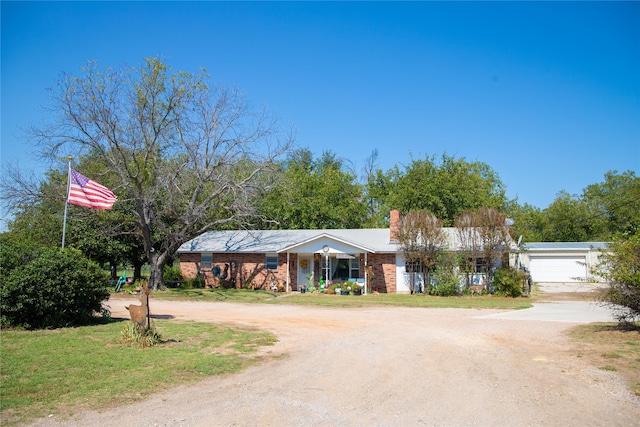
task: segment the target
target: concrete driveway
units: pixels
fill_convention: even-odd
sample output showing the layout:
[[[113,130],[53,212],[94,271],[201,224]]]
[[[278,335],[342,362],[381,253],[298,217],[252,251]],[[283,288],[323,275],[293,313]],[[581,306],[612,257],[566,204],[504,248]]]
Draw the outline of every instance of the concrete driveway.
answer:
[[[610,308],[594,301],[594,298],[589,298],[588,294],[605,285],[596,283],[540,283],[539,288],[544,294],[551,295],[563,294],[563,300],[555,301],[547,301],[535,303],[532,308],[520,310],[489,314],[477,317],[482,318],[560,322],[578,323],[607,322],[615,321]]]

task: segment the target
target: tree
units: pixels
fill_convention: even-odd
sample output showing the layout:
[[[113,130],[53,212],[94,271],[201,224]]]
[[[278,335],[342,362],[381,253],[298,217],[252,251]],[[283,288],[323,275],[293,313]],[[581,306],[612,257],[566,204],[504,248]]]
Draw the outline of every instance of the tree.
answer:
[[[494,209],[482,207],[473,212],[466,211],[456,219],[455,225],[461,247],[461,253],[464,259],[463,264],[467,280],[467,287],[471,284],[471,274],[477,272],[478,260],[482,260],[480,271],[485,275],[487,283],[491,282],[494,270],[508,252],[510,239],[509,230],[506,224],[506,215]]]
[[[442,221],[435,217],[435,215],[425,211],[414,211],[402,217],[399,223],[396,235],[408,267],[410,268],[411,279],[410,288],[412,294],[415,288],[415,272],[424,273],[425,284],[430,284],[431,274],[435,269],[446,244],[446,238],[442,226]]]
[[[482,256],[485,262],[485,273],[489,283],[492,281],[494,271],[496,267],[502,260],[509,251],[509,239],[510,241],[509,230],[506,221],[506,215],[494,209],[482,207],[477,210],[476,214],[477,218],[476,223],[482,249]]]
[[[141,67],[118,70],[110,69],[100,70],[96,62],[89,62],[79,77],[63,74],[52,94],[52,111],[57,115],[49,125],[31,128],[30,135],[39,145],[42,153],[53,158],[66,154],[96,156],[105,167],[99,177],[115,184],[114,191],[121,201],[128,201],[127,214],[134,215],[136,229],[143,242],[144,253],[151,268],[150,289],[156,289],[161,282],[163,267],[170,261],[181,244],[208,230],[230,224],[247,224],[256,218],[254,202],[262,190],[262,175],[272,170],[274,161],[288,150],[292,142],[292,135],[279,130],[276,121],[265,112],[254,111],[244,97],[236,90],[213,84],[204,70],[197,74],[182,72],[174,73],[158,58],[147,58]]]
[[[264,228],[299,229],[327,229],[360,228],[365,214],[365,206],[362,200],[362,189],[352,174],[342,170],[342,161],[330,152],[324,152],[320,158],[315,160],[309,150],[296,150],[281,166],[281,174],[279,180],[261,200],[259,211],[263,217],[272,221],[264,224]]]
[[[602,256],[597,273],[607,281],[609,285],[601,292],[601,300],[613,308],[616,318],[621,322],[632,322],[640,317],[640,234],[636,234],[627,238],[619,238],[610,244],[608,253]]]
[[[608,237],[616,235],[625,235],[629,236],[637,234],[640,230],[640,177],[637,177],[633,171],[628,171],[621,173],[610,171],[605,174],[604,182],[587,186],[583,191],[583,197],[587,202],[590,210],[591,216],[603,220]]]
[[[542,233],[546,226],[547,219],[542,210],[527,203],[520,205],[514,200],[509,202],[506,212],[508,216],[514,220],[513,232],[515,236],[522,236],[524,242],[537,242],[542,241]]]
[[[546,218],[545,225],[542,231],[542,241],[549,241],[582,242],[584,241],[598,240],[604,237],[604,224],[602,218],[597,214],[593,213],[584,198],[576,196],[572,196],[563,190],[552,203],[544,212]]]
[[[131,201],[120,201],[109,211],[88,209],[70,204],[68,208],[69,214],[67,219],[65,243],[67,247],[75,247],[90,259],[102,265],[107,263],[111,264],[112,280],[116,279],[116,266],[123,263],[137,267],[134,277],[139,279],[141,266],[145,261],[142,240],[135,229],[135,217],[130,214],[131,209],[126,209],[127,205],[131,205]],[[10,192],[22,194],[22,198],[13,199],[14,219],[7,224],[12,235],[18,235],[20,239],[47,246],[60,244],[63,225],[63,217],[67,179],[66,173],[51,169],[42,182],[29,184],[29,188],[35,189],[30,193],[20,192],[20,186],[14,186]],[[84,157],[79,159],[78,167],[90,176],[103,169],[92,157]],[[22,178],[20,170],[10,167],[3,183],[3,189],[9,188],[16,182],[26,185],[27,181]]]
[[[430,157],[420,160],[412,159],[411,163],[401,172],[397,167],[389,172],[391,184],[386,184],[387,193],[383,195],[386,209],[397,209],[403,212],[409,212],[417,210],[425,210],[431,212],[443,221],[444,225],[449,226],[453,224],[456,217],[466,210],[474,210],[484,206],[499,209],[503,209],[506,203],[504,186],[494,171],[486,164],[479,162],[468,162],[463,158],[458,159],[454,157],[443,154],[438,162],[435,157]]]
[[[460,244],[460,254],[462,258],[462,264],[466,279],[466,286],[471,286],[471,278],[476,269],[477,259],[481,257],[482,244],[479,233],[477,233],[478,221],[477,215],[473,212],[469,211],[465,211],[457,217],[454,225],[457,233]]]
[[[609,241],[618,235],[635,235],[639,229],[640,219],[640,179],[631,170],[621,173],[611,171],[606,173],[604,182],[593,184],[585,187],[580,195],[572,195],[563,190],[544,211],[529,205],[520,206],[514,201],[509,203],[507,211],[515,221],[514,230],[517,235],[523,235],[525,241]]]

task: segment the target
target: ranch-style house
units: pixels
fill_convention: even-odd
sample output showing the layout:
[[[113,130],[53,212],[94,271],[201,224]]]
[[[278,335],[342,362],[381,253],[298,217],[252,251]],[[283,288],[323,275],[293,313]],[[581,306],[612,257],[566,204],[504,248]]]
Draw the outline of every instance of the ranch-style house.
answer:
[[[308,284],[310,277],[316,284],[321,278],[324,283],[338,283],[350,280],[357,282],[370,290],[385,293],[410,293],[410,268],[405,261],[401,248],[395,236],[400,217],[399,211],[393,209],[390,213],[390,227],[377,229],[276,230],[248,230],[210,231],[183,244],[178,251],[181,271],[184,277],[191,278],[201,275],[204,279],[205,285],[214,287],[225,285],[236,287],[262,288],[267,289],[275,285],[287,291],[300,289]],[[447,239],[446,251],[458,251],[460,246],[455,228],[444,228]],[[517,246],[510,240],[509,247],[511,252],[517,252]],[[515,261],[515,255],[509,257],[510,263]]]

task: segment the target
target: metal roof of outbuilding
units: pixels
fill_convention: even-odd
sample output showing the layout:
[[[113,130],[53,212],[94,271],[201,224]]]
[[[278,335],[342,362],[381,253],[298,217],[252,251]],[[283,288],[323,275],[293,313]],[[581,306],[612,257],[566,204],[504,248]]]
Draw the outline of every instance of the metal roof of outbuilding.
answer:
[[[533,251],[542,250],[574,250],[607,249],[608,245],[606,242],[531,242],[524,245],[525,250]]]

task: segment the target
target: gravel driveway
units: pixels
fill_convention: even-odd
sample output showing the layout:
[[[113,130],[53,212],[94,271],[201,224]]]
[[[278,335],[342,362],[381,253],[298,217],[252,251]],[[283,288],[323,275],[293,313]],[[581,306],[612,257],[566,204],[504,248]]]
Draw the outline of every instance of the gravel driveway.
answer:
[[[211,378],[193,386],[182,386],[156,394],[148,400],[101,413],[87,412],[60,424],[53,417],[35,422],[39,426],[339,426],[517,426],[536,425],[559,426],[637,426],[640,419],[640,400],[631,394],[617,374],[596,369],[578,357],[564,332],[576,323],[565,319],[553,321],[508,318],[528,310],[508,313],[497,310],[400,308],[388,307],[338,309],[300,306],[156,301],[151,301],[151,313],[187,320],[226,322],[259,327],[273,332],[280,342],[265,350],[265,363],[238,374]],[[113,317],[127,316],[124,299],[112,305]],[[586,311],[593,306],[583,302]]]

